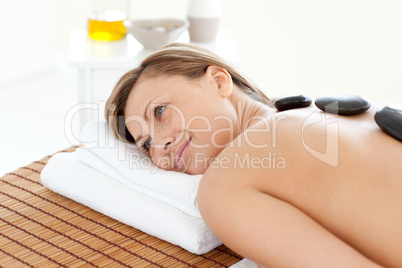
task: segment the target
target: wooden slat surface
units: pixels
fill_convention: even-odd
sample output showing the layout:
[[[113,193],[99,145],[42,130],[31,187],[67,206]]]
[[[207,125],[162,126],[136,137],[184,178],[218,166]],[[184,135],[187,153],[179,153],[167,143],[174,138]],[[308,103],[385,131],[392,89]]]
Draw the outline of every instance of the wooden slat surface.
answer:
[[[0,178],[0,267],[149,267],[227,267],[241,260],[240,256],[224,246],[219,247],[203,255],[197,255],[117,221],[72,200],[51,191],[43,186],[40,181],[40,173],[51,156],[47,156]],[[62,152],[73,152],[77,147],[72,147]]]

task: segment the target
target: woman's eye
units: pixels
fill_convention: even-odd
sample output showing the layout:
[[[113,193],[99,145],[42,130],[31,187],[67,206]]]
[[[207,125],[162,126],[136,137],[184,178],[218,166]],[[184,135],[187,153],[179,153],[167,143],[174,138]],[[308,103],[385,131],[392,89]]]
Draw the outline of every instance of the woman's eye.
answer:
[[[162,106],[162,105],[160,106],[156,106],[154,110],[154,113],[157,118],[160,119],[166,107],[167,106]]]
[[[152,141],[153,140],[149,139],[147,140],[142,144],[142,148],[147,152],[149,152],[150,146],[151,148]]]

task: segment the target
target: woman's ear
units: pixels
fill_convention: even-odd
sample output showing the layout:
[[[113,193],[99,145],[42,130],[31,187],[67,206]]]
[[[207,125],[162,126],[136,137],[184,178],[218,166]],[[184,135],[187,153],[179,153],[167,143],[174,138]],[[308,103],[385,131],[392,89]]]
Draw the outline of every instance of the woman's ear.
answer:
[[[226,98],[230,96],[232,92],[233,88],[233,84],[231,76],[226,69],[215,65],[212,65],[207,68],[206,73],[208,75],[212,78],[216,86],[221,97]]]

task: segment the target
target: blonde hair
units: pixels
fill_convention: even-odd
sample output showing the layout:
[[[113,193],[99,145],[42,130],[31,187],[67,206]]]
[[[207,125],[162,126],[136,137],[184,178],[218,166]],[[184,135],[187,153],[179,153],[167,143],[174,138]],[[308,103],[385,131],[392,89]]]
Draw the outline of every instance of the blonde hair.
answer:
[[[121,140],[132,143],[136,142],[126,127],[124,119],[124,112],[129,94],[137,81],[142,74],[146,72],[150,72],[154,75],[181,75],[191,79],[195,79],[202,76],[210,65],[215,65],[226,69],[231,76],[234,83],[250,97],[266,105],[272,106],[272,102],[255,86],[249,81],[233,66],[215,54],[203,48],[194,45],[177,43],[174,43],[166,46],[143,60],[139,67],[129,71],[120,78],[107,101],[105,109],[105,118],[114,135]]]

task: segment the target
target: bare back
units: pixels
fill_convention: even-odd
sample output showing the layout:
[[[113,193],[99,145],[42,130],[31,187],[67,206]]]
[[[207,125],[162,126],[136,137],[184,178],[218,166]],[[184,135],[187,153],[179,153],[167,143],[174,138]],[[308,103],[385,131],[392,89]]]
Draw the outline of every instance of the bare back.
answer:
[[[383,265],[402,266],[402,258],[399,251],[402,247],[402,235],[400,228],[402,221],[402,143],[385,134],[375,123],[374,114],[383,104],[373,104],[372,108],[363,114],[352,116],[339,116],[321,112],[315,107],[285,111],[269,117],[267,121],[258,123],[243,133],[236,139],[221,153],[213,166],[207,171],[227,184],[237,187],[250,187],[290,204],[303,212],[332,233],[363,254]],[[227,162],[231,163],[226,169],[221,164]]]

